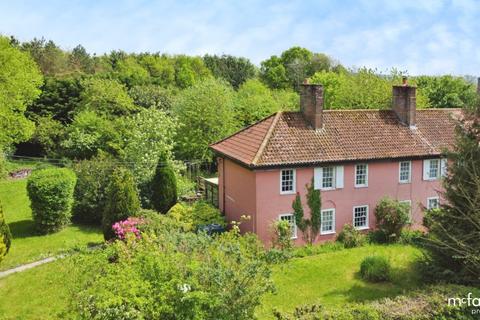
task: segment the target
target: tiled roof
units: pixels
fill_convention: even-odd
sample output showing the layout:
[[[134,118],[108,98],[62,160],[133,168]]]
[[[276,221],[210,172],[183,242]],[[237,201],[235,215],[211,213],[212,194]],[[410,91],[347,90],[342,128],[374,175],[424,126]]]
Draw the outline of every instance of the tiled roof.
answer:
[[[324,127],[319,130],[315,130],[310,127],[300,112],[279,112],[210,146],[214,151],[251,167],[260,167],[310,164],[326,162],[417,157],[440,155],[444,149],[452,146],[455,139],[455,118],[461,114],[461,109],[422,109],[416,111],[416,128],[411,128],[400,123],[392,110],[328,110],[323,113]]]

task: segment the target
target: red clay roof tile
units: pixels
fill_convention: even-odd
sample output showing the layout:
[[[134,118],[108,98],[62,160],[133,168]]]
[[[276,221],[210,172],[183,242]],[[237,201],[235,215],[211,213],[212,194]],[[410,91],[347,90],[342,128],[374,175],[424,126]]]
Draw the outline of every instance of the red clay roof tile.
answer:
[[[295,165],[345,161],[415,157],[420,157],[441,154],[444,148],[448,148],[453,145],[455,138],[454,132],[455,124],[454,116],[461,115],[461,109],[422,109],[417,111],[417,119],[416,128],[410,128],[400,123],[392,110],[328,110],[323,112],[324,126],[320,131],[310,128],[300,112],[285,112],[275,114],[210,146],[214,151],[252,167],[263,167],[285,165]]]

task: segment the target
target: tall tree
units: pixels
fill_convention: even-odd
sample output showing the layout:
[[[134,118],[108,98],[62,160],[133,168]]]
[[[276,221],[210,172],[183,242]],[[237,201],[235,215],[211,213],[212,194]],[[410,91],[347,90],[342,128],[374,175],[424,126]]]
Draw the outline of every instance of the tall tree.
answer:
[[[38,65],[43,74],[52,76],[55,75],[63,75],[69,72],[68,58],[68,54],[60,49],[52,40],[47,41],[43,38],[39,39],[35,38],[28,42],[22,43],[21,48],[23,50],[29,52],[32,57]]]
[[[475,88],[473,84],[466,81],[461,77],[455,77],[448,75],[442,76],[422,76],[415,78],[419,88],[428,99],[431,106],[438,108],[459,108],[468,107],[474,105],[476,97]]]
[[[246,81],[254,77],[256,73],[256,69],[254,65],[246,58],[242,57],[237,57],[229,55],[223,55],[219,56],[215,55],[205,55],[203,58],[205,64],[216,78],[221,78],[225,80],[231,84],[233,88],[237,89]]]
[[[230,86],[225,82],[213,78],[209,78],[181,92],[177,98],[174,105],[174,111],[178,119],[179,126],[176,139],[177,143],[176,153],[180,159],[188,159],[211,160],[212,155],[208,148],[209,144],[223,138],[234,131],[238,126],[233,107],[234,99],[234,92]]]
[[[424,219],[424,224],[430,230],[426,243],[427,253],[436,268],[432,273],[431,269],[429,274],[450,281],[455,281],[480,285],[480,279],[480,110],[478,106],[475,111],[469,114],[459,125],[457,131],[457,140],[455,149],[448,153],[449,162],[447,175],[444,181],[444,196],[445,200],[440,209],[429,210]]]
[[[14,143],[25,141],[33,134],[34,128],[34,124],[25,117],[24,113],[27,106],[39,96],[40,92],[39,88],[42,83],[42,77],[35,63],[27,53],[21,51],[10,44],[10,39],[0,36],[0,142],[0,149],[7,147]]]

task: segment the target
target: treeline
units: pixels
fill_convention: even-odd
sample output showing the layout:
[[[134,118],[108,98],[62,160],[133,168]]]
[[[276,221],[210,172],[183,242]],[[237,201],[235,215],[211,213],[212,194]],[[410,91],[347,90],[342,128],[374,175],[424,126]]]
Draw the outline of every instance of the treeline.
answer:
[[[210,161],[212,156],[208,149],[209,144],[265,117],[279,110],[297,110],[299,103],[298,89],[304,79],[325,85],[325,108],[388,108],[391,100],[391,85],[400,82],[403,73],[393,70],[389,75],[382,75],[376,69],[348,69],[331,57],[299,47],[293,47],[262,62],[259,69],[246,58],[227,55],[206,55],[202,57],[153,53],[141,53],[135,54],[117,51],[99,56],[91,55],[80,45],[69,51],[63,50],[52,41],[37,39],[22,43],[14,38],[0,37],[0,79],[4,79],[0,88],[0,146],[3,150],[53,158],[88,159],[104,152],[121,161],[133,163],[157,163],[159,157],[170,159],[191,159]],[[421,76],[409,80],[418,86],[418,106],[423,107],[461,107],[472,105],[476,97],[474,85],[461,77],[443,76],[439,77]]]

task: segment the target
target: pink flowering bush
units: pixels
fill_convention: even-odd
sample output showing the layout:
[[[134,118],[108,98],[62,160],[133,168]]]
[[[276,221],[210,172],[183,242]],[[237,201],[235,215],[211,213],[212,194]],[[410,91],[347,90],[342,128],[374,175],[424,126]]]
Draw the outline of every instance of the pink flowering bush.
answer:
[[[117,239],[124,240],[130,236],[128,235],[133,235],[131,236],[138,239],[141,238],[141,231],[137,228],[145,222],[142,218],[129,217],[129,218],[123,221],[116,222],[112,227],[113,230]]]

